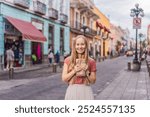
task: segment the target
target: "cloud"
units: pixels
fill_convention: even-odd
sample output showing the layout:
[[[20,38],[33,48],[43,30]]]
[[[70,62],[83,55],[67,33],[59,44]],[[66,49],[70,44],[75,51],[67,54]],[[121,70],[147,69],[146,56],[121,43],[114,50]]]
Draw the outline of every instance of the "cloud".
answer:
[[[130,29],[131,37],[135,37],[135,30],[133,28],[133,23],[132,25],[133,19],[131,16],[130,18],[130,10],[133,8],[135,8],[135,4],[138,3],[139,3],[139,7],[143,9],[145,14],[145,17],[142,18],[142,27],[139,31],[145,34],[147,33],[147,27],[150,22],[150,4],[148,4],[149,0],[94,0],[95,4],[99,9],[102,12],[110,19],[110,22],[116,25],[118,25],[125,29],[126,28]]]

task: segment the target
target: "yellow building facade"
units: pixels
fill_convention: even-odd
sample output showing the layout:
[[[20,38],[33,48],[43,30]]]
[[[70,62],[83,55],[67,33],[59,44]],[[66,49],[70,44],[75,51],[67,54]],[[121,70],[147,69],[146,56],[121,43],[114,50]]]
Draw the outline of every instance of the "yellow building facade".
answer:
[[[107,56],[110,44],[109,38],[110,30],[110,22],[108,18],[94,5],[93,0],[71,0],[70,7],[70,48],[72,48],[72,41],[73,37],[83,34],[88,40],[89,44],[89,52],[90,56],[96,59],[98,56],[105,57]]]
[[[99,42],[99,50],[100,50],[99,52],[101,57],[107,57],[108,55],[108,54],[110,47],[110,40],[111,42],[110,36],[110,32],[111,34],[110,29],[110,22],[108,18],[97,8],[95,6],[94,11],[94,12],[101,18],[97,20],[96,23],[96,27],[98,35],[95,37],[95,40],[98,44]]]

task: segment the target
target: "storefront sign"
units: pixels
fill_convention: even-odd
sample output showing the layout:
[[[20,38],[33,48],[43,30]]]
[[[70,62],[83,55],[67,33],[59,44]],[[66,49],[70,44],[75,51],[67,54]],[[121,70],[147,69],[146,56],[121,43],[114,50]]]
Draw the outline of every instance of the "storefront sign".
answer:
[[[43,24],[42,23],[34,22],[33,20],[32,25],[33,25],[39,30],[43,30]]]

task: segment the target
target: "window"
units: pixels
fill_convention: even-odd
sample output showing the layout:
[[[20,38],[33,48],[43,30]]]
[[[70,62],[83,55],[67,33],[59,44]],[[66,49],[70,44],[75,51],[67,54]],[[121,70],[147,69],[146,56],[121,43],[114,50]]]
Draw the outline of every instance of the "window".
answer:
[[[52,49],[53,53],[54,51],[54,26],[53,25],[49,25],[49,29],[48,42],[48,47]]]
[[[64,0],[60,0],[60,12],[63,13],[64,13]]]
[[[79,23],[78,20],[79,16],[78,12],[76,12],[76,16],[75,23],[75,28],[78,28],[79,27]]]
[[[93,21],[91,20],[90,24],[90,28],[93,29]]]
[[[49,0],[49,8],[53,8],[54,6],[54,0]]]
[[[60,55],[64,55],[65,50],[64,49],[64,28],[60,28]]]
[[[83,17],[83,19],[82,24],[85,25],[85,17]]]

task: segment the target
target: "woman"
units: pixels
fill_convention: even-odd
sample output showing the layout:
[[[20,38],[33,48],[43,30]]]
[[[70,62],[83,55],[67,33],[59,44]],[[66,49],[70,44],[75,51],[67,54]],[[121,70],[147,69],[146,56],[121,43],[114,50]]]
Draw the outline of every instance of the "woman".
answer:
[[[84,35],[80,35],[73,39],[73,43],[71,55],[64,60],[64,66],[62,76],[62,80],[68,83],[69,85],[66,92],[65,99],[68,100],[93,100],[94,98],[92,90],[90,86],[90,84],[91,84],[95,83],[96,79],[96,64],[94,60],[88,56],[88,43],[86,37],[82,36]]]
[[[7,64],[6,69],[9,70],[11,68],[13,68],[14,60],[14,56],[15,56],[13,51],[12,48],[13,47],[9,47],[7,51],[6,50],[6,55],[7,59],[5,60],[7,60]]]
[[[49,62],[51,65],[54,57],[54,55],[52,51],[50,51],[48,55]]]

